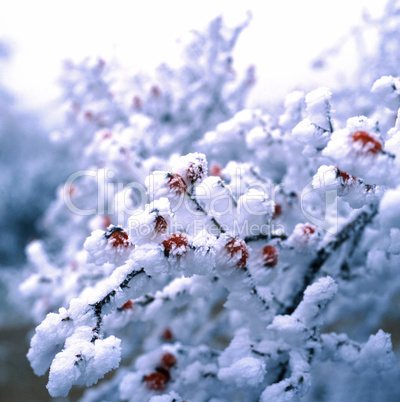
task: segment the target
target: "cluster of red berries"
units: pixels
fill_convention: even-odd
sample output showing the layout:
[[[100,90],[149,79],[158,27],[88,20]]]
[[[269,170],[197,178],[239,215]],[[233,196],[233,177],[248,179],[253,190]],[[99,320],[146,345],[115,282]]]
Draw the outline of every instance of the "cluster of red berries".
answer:
[[[146,386],[149,390],[158,391],[164,391],[167,385],[171,378],[170,370],[178,363],[174,355],[170,353],[165,353],[162,357],[159,366],[156,367],[155,371],[143,377],[143,381],[145,382]]]
[[[239,258],[236,264],[238,268],[245,268],[249,257],[249,250],[246,244],[243,240],[236,238],[232,238],[225,246],[225,248],[231,258]],[[271,245],[267,245],[263,247],[261,253],[264,266],[272,268],[278,263],[278,258],[279,254],[277,248]],[[311,226],[309,230],[312,230]]]
[[[199,182],[206,176],[207,170],[205,163],[205,161],[196,158],[195,160],[189,161],[187,165],[183,168],[178,169],[179,173],[168,173],[166,179],[167,179],[167,183],[171,192],[179,196],[186,193],[188,190],[194,183]]]

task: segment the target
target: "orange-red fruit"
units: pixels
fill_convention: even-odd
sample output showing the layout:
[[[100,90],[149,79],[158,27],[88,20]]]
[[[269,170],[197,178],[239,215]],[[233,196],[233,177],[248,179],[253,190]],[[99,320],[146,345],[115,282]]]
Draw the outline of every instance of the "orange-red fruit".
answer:
[[[264,265],[265,266],[273,268],[277,263],[278,261],[278,253],[277,249],[273,246],[269,245],[263,246],[262,253]]]
[[[275,218],[281,215],[282,213],[282,208],[280,204],[275,204],[274,208],[273,217],[274,218]]]
[[[175,256],[179,257],[183,255],[187,252],[188,240],[187,236],[181,233],[174,233],[167,239],[162,242],[162,243],[164,247],[164,253],[166,257],[170,257],[169,256],[173,251]]]
[[[232,258],[236,257],[240,254],[240,258],[237,262],[237,266],[240,268],[244,268],[246,266],[249,255],[249,252],[246,244],[243,240],[236,238],[232,238],[225,246],[225,248],[230,256]]]
[[[153,372],[144,377],[144,382],[145,382],[148,389],[156,391],[161,391],[165,390],[168,380],[164,373],[158,372]]]
[[[133,99],[133,107],[136,109],[140,109],[142,106],[142,101],[140,97],[139,96],[135,96]]]
[[[183,178],[178,174],[169,174],[168,177],[168,183],[170,188],[175,194],[180,195],[186,192],[187,190],[187,186]]]
[[[103,228],[106,229],[112,224],[112,222],[109,216],[107,215],[103,215],[103,220],[102,225],[103,223]]]
[[[302,229],[305,236],[306,234],[307,238],[309,236],[315,232],[315,228],[313,226],[309,225],[304,225]]]
[[[126,310],[133,309],[133,304],[132,300],[128,300],[124,305],[122,305],[120,309],[122,310]]]
[[[164,217],[163,217],[159,215],[159,216],[156,217],[155,222],[155,232],[158,233],[165,233],[167,229],[167,222]]]
[[[123,229],[117,227],[113,227],[110,231],[106,233],[106,239],[107,237],[109,243],[114,247],[122,246],[127,248],[130,244],[129,245],[128,235],[127,233],[123,231]]]
[[[358,130],[351,135],[353,141],[362,143],[362,145],[367,153],[377,154],[378,152],[382,150],[382,143],[377,139],[372,136],[367,132],[362,130]]]
[[[173,334],[170,328],[166,328],[162,335],[162,339],[166,341],[169,341],[173,340]]]
[[[129,155],[129,149],[125,147],[121,147],[119,150],[120,153],[125,155]]]
[[[115,247],[121,246],[126,247],[128,247],[129,246],[128,237],[127,233],[123,232],[114,232],[110,237],[112,246]]]
[[[210,176],[215,176],[222,177],[222,168],[219,164],[215,163],[211,164],[209,171]]]
[[[170,353],[165,353],[162,357],[161,362],[163,366],[164,367],[168,369],[169,369],[177,364],[177,361],[174,355]]]
[[[341,177],[343,184],[344,184],[351,179],[352,180],[356,180],[356,177],[352,175],[350,175],[346,172],[342,171],[337,167],[336,168],[335,166],[336,170],[337,177]]]
[[[156,98],[157,98],[161,95],[161,91],[159,87],[157,85],[153,85],[155,86],[152,86],[150,91],[152,96]]]
[[[94,118],[94,113],[91,111],[86,111],[84,115],[87,120],[93,120]]]

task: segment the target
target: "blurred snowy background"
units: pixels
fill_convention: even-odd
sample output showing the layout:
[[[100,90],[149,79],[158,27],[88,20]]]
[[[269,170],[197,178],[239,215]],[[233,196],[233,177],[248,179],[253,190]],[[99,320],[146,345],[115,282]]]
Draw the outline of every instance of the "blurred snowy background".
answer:
[[[250,0],[245,2],[217,1],[209,2],[189,2],[184,0],[139,2],[123,0],[111,1],[87,0],[83,1],[15,0],[2,3],[0,7],[0,205],[0,284],[14,275],[11,269],[24,264],[24,248],[29,239],[40,235],[40,217],[54,196],[56,186],[68,177],[69,165],[65,154],[48,141],[49,133],[61,123],[60,106],[61,91],[58,82],[61,75],[64,61],[70,59],[77,62],[89,56],[117,59],[127,70],[151,71],[163,61],[173,64],[179,62],[180,42],[185,42],[185,33],[193,29],[203,29],[215,16],[222,15],[229,26],[234,26],[246,19],[249,9],[252,15],[251,23],[239,38],[234,55],[234,68],[242,73],[250,64],[256,67],[257,83],[250,95],[249,106],[272,107],[283,102],[284,96],[292,89],[312,89],[320,85],[335,87],[336,83],[352,79],[350,73],[356,69],[358,57],[354,44],[345,48],[334,69],[314,70],[310,67],[326,49],[341,44],[353,27],[359,25],[367,14],[376,19],[382,13],[385,3],[374,0],[332,1],[310,0],[287,0],[279,2]],[[0,326],[3,330],[0,339],[0,359],[11,346],[6,343],[13,336],[7,332],[21,317],[11,319],[7,305],[12,300],[1,291]],[[0,366],[0,387],[4,386],[8,393],[0,391],[0,400],[19,400],[22,394],[11,394],[7,386],[11,381],[10,361],[4,358]],[[25,376],[32,374],[25,360],[25,350],[18,350],[19,357],[13,359],[16,372],[26,370]],[[47,398],[45,388],[41,385],[43,396],[38,399]],[[19,336],[23,340],[25,332],[20,331]],[[27,368],[21,370],[21,360]]]
[[[360,23],[365,12],[376,18],[381,14],[386,2],[371,0],[336,1],[306,0],[302,1],[288,0],[278,2],[255,0],[233,3],[227,0],[207,2],[188,2],[183,0],[138,2],[123,0],[111,1],[77,0],[57,2],[49,0],[28,1],[18,0],[2,3],[0,17],[0,37],[10,45],[14,56],[3,69],[2,76],[6,86],[18,95],[22,104],[40,111],[48,119],[52,117],[43,109],[58,97],[59,91],[56,82],[61,72],[62,61],[66,59],[78,61],[88,56],[116,57],[124,66],[139,69],[152,69],[163,61],[174,62],[179,54],[180,47],[176,45],[177,39],[182,38],[192,29],[200,29],[218,15],[223,15],[228,24],[232,26],[245,19],[248,10],[252,12],[252,22],[239,39],[235,52],[235,68],[242,70],[252,63],[257,67],[258,84],[251,98],[252,102],[281,98],[293,87],[303,87],[305,82],[316,84],[322,79],[326,86],[325,77],[314,77],[310,70],[310,64],[321,51],[336,44],[354,26]],[[343,68],[345,72],[354,65],[355,60],[348,57]],[[332,83],[335,77],[329,77]]]

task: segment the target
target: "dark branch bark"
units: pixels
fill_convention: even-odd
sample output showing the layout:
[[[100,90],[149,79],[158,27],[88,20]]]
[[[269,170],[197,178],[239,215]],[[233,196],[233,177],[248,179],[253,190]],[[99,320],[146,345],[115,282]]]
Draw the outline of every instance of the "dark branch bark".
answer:
[[[372,222],[378,211],[377,206],[373,206],[370,211],[363,211],[357,215],[355,219],[343,227],[340,232],[336,236],[336,238],[323,247],[318,250],[315,258],[313,259],[308,267],[304,277],[303,282],[296,294],[294,295],[292,303],[281,310],[279,313],[284,315],[293,313],[302,300],[304,292],[308,286],[312,283],[322,267],[329,257],[341,246],[348,240],[353,237],[360,239],[367,225]]]
[[[193,187],[190,193],[188,192],[187,194],[190,200],[195,204],[196,208],[196,210],[203,213],[204,215],[209,217],[212,222],[218,229],[220,233],[220,234],[225,233],[225,229],[222,226],[214,217],[210,217],[208,214],[208,213],[201,205],[195,197],[193,193]]]
[[[102,310],[105,305],[108,304],[115,295],[117,290],[114,289],[96,303],[89,305],[92,307],[94,314],[96,318],[96,324],[93,330],[94,335],[91,340],[92,343],[97,339],[101,329],[103,315],[102,317]],[[144,268],[142,268],[138,271],[134,271],[130,272],[117,288],[118,289],[123,289],[127,288],[130,281],[136,276],[145,272]]]
[[[250,236],[246,236],[244,239],[244,240],[246,243],[253,242],[260,240],[266,240],[275,239],[286,240],[288,235],[284,234],[279,235],[275,234],[264,234],[260,233],[260,234]]]

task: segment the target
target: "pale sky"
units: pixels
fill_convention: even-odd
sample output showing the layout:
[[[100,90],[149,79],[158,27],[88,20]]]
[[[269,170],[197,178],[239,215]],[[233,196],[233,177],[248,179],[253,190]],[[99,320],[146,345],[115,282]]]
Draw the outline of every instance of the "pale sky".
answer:
[[[374,0],[338,0],[334,1],[318,0],[248,0],[244,1],[224,0],[202,1],[176,0],[141,1],[131,0],[2,0],[0,7],[0,38],[9,42],[14,54],[10,63],[2,69],[7,86],[18,94],[24,105],[41,110],[58,96],[57,78],[61,72],[62,60],[69,58],[78,61],[87,56],[117,57],[123,65],[149,69],[156,67],[160,62],[173,59],[176,39],[191,29],[201,29],[214,17],[223,14],[230,25],[245,18],[247,10],[251,10],[253,15],[252,22],[242,35],[235,52],[235,68],[242,72],[250,63],[257,66],[258,83],[253,99],[282,97],[291,89],[313,78],[308,67],[312,59],[328,46],[332,45],[355,24],[361,20],[362,11],[364,7],[373,15],[379,14],[386,2]]]

